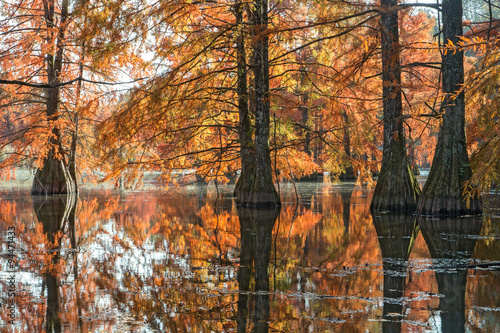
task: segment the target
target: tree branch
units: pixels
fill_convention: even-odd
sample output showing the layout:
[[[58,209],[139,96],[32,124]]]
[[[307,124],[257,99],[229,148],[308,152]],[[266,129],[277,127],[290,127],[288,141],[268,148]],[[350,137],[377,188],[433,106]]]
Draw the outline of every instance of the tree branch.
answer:
[[[0,79],[0,84],[26,86],[36,88],[54,88],[69,85],[79,81],[84,82],[101,85],[116,85],[129,84],[137,82],[147,78],[141,78],[126,82],[112,82],[98,81],[90,80],[80,77],[79,77],[72,80],[55,84],[41,84],[26,82],[18,80],[8,80]]]

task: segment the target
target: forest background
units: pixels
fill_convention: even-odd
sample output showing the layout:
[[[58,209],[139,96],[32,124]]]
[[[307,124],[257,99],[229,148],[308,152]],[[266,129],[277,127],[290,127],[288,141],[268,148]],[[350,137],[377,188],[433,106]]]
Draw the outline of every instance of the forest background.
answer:
[[[441,160],[444,164],[456,166],[457,180],[454,195],[458,204],[432,197],[440,206],[426,208],[425,199],[420,207],[421,212],[440,215],[447,206],[446,214],[459,215],[469,209],[476,213],[480,205],[473,199],[499,182],[500,150],[498,78],[499,73],[498,6],[490,1],[469,0],[463,1],[451,0],[433,4],[357,1],[139,1],[122,0],[116,1],[27,0],[2,2],[0,13],[0,113],[1,177],[15,177],[14,169],[26,166],[36,171],[32,194],[75,193],[81,181],[110,181],[127,187],[136,185],[146,171],[160,172],[163,183],[172,182],[173,171],[192,169],[202,179],[225,182],[240,169],[241,175],[235,191],[240,204],[280,204],[273,183],[278,180],[299,179],[325,171],[341,179],[356,178],[361,182],[372,182],[371,176],[380,172],[388,141],[400,142],[402,160],[397,167],[410,175],[391,171],[383,188],[410,189],[402,196],[390,191],[374,196],[374,209],[414,212],[420,193],[410,176],[420,167],[431,167],[443,122],[450,106],[464,103],[463,123],[457,122],[467,136],[453,140],[466,147],[465,160]],[[447,87],[450,56],[462,57],[466,74]],[[399,110],[397,116],[388,116],[391,106]],[[383,130],[393,123],[400,127],[395,131]],[[397,197],[411,198],[401,203],[393,201]],[[458,23],[461,31],[446,29]]]

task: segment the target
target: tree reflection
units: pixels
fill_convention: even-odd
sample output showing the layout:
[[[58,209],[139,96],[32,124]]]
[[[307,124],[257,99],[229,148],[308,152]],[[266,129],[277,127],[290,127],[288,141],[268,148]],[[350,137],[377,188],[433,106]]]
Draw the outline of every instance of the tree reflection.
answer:
[[[351,198],[354,191],[355,185],[355,183],[346,183],[342,188],[340,192],[342,200],[343,207],[342,211],[343,213],[344,233],[347,234],[349,233],[350,214],[351,206]]]
[[[377,233],[382,256],[383,264],[384,280],[383,284],[384,288],[383,293],[384,297],[383,314],[383,332],[401,332],[401,320],[404,316],[404,310],[403,297],[406,287],[406,282],[408,259],[414,242],[418,233],[418,227],[415,220],[415,217],[399,215],[385,215],[381,216],[373,216],[373,222]]]
[[[447,228],[433,220],[424,238],[419,235],[413,247],[412,241],[418,233],[413,220],[391,216],[371,218],[368,198],[363,196],[362,187],[356,186],[349,199],[350,184],[315,191],[312,208],[300,204],[284,204],[279,212],[242,209],[226,198],[218,199],[219,207],[203,197],[201,209],[199,193],[185,195],[144,192],[126,192],[119,197],[114,191],[81,192],[75,214],[67,197],[42,198],[30,196],[29,192],[0,195],[0,231],[12,226],[16,227],[19,264],[19,292],[16,299],[18,314],[16,329],[26,332],[107,332],[157,331],[162,332],[308,332],[395,331],[435,329],[435,323],[443,323],[443,331],[459,331],[466,319],[468,327],[491,331],[498,327],[496,294],[498,275],[488,269],[477,269],[477,275],[467,277],[467,316],[464,320],[464,281],[457,281],[462,271],[450,271],[448,267],[469,265],[471,246],[460,245],[472,241],[479,229],[471,231],[455,224]],[[480,263],[498,260],[498,222],[485,220],[475,253]],[[466,233],[458,244],[453,244],[459,233]],[[385,276],[380,275],[381,257]],[[348,214],[349,235],[345,235]],[[431,253],[434,265],[428,267]],[[383,317],[384,323],[371,319]],[[351,200],[350,211],[345,203]],[[291,185],[287,193],[294,193]]]
[[[62,196],[32,196],[34,210],[37,218],[43,227],[43,231],[47,238],[47,253],[49,258],[47,258],[45,271],[43,275],[43,289],[46,289],[47,293],[46,320],[46,332],[61,332],[60,303],[60,275],[58,271],[60,260],[61,240],[65,229],[68,228],[68,224],[72,223],[73,225],[69,226],[69,230],[74,230],[76,201],[76,197],[72,195],[66,195]]]
[[[466,267],[468,265],[477,241],[477,236],[481,232],[482,222],[480,219],[469,218],[434,220],[419,218],[418,222],[432,258],[435,267],[439,293],[445,296],[440,298],[439,307],[442,327],[442,332],[464,332],[466,319],[465,316],[465,294],[468,270]]]
[[[250,315],[249,307],[249,303],[254,303],[254,312],[251,318],[253,326],[252,332],[268,332],[270,311],[269,300],[269,279],[268,268],[271,254],[272,232],[275,223],[280,211],[279,209],[260,210],[238,207],[238,214],[240,223],[241,239],[240,262],[238,275],[239,293],[237,320],[237,332],[246,332]],[[255,278],[254,283],[255,293],[250,293],[250,286],[253,273]]]

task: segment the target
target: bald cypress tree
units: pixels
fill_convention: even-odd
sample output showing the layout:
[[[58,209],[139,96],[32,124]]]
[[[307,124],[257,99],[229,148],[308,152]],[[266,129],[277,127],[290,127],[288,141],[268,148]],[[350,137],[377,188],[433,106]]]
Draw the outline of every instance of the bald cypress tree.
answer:
[[[381,17],[380,21],[381,37],[382,59],[383,101],[383,122],[384,126],[383,157],[381,170],[371,204],[371,209],[375,211],[384,211],[412,213],[416,210],[420,189],[411,168],[406,151],[405,142],[405,136],[403,128],[402,105],[401,74],[397,0],[381,0]]]
[[[443,121],[439,134],[435,153],[428,179],[424,186],[418,207],[418,212],[423,215],[444,216],[454,216],[481,213],[481,199],[477,197],[473,198],[467,203],[463,187],[466,181],[470,179],[472,173],[466,145],[465,126],[465,94],[460,89],[464,82],[464,55],[462,50],[457,49],[443,51],[442,62],[442,88],[445,95],[441,107],[444,112]],[[442,28],[445,45],[457,45],[463,33],[462,24],[462,0],[444,0],[442,6]]]

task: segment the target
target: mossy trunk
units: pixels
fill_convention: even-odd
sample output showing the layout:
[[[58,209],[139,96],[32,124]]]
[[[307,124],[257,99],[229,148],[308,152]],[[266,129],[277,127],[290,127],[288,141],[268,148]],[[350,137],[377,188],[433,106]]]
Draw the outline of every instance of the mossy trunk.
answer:
[[[418,213],[422,215],[443,216],[457,216],[481,213],[481,199],[477,197],[473,198],[468,202],[464,193],[465,182],[470,179],[472,174],[466,145],[465,126],[465,93],[458,93],[464,81],[464,58],[462,50],[447,50],[442,56],[442,72],[443,92],[446,94],[441,106],[444,111],[443,123],[439,133],[437,145],[430,172],[418,205]],[[462,24],[462,0],[444,0],[442,7],[443,37],[446,45],[451,41],[455,46],[460,41],[459,37],[463,35]]]
[[[255,167],[250,191],[248,197],[242,196],[242,200],[238,200],[242,206],[251,207],[263,207],[276,206],[280,205],[280,199],[273,182],[272,175],[272,166],[270,154],[269,140],[270,126],[270,104],[269,81],[268,37],[267,33],[268,11],[267,0],[256,0],[253,12],[253,35],[254,39],[253,56],[254,63],[253,68],[254,77],[255,119]]]
[[[372,211],[387,211],[401,213],[413,213],[416,209],[420,192],[420,188],[411,169],[406,152],[402,110],[401,91],[401,73],[398,28],[398,17],[397,0],[381,0],[382,13],[380,23],[381,29],[383,96],[383,120],[384,128],[383,157],[381,169],[370,207]]]

